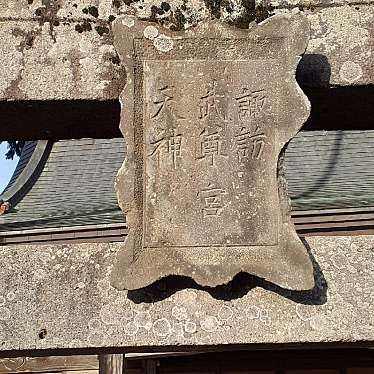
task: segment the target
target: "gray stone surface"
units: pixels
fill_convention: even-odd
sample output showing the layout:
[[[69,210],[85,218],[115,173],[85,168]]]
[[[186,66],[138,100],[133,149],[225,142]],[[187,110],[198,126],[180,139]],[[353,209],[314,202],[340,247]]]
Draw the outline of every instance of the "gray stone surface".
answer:
[[[0,334],[1,350],[94,347],[125,347],[127,351],[135,350],[140,347],[144,351],[175,345],[193,346],[195,350],[205,345],[263,344],[319,342],[323,343],[346,342],[374,345],[374,237],[316,237],[306,238],[316,262],[316,286],[313,291],[301,292],[287,291],[264,282],[246,277],[238,277],[227,287],[215,289],[199,289],[192,283],[181,279],[168,280],[150,288],[135,292],[119,291],[110,286],[109,278],[112,266],[121,244],[96,244],[29,246],[10,246],[1,249],[0,266]],[[41,339],[38,335],[42,329],[46,330],[45,338]]]
[[[346,86],[353,85],[374,84],[374,4],[369,4],[356,6],[344,5],[345,6],[322,8],[316,11],[307,11],[308,18],[311,23],[311,38],[306,51],[306,57],[300,67],[300,79],[305,85],[314,87],[325,86],[329,84]]]
[[[122,103],[121,127],[127,146],[127,158],[117,177],[116,186],[119,204],[126,215],[129,233],[113,274],[113,284],[120,289],[138,289],[170,274],[190,276],[200,284],[211,286],[227,283],[239,272],[245,271],[291,289],[309,289],[313,287],[312,264],[293,226],[285,197],[278,190],[278,157],[283,147],[296,134],[308,117],[311,106],[294,79],[296,66],[305,50],[309,35],[308,21],[301,14],[275,16],[249,31],[230,28],[217,21],[202,23],[195,29],[175,34],[149,23],[123,17],[117,19],[114,26],[115,46],[126,68],[127,83],[120,98]]]
[[[0,97],[16,100],[27,99],[82,99],[86,98],[97,99],[108,97],[117,97],[122,87],[121,79],[123,72],[119,65],[118,58],[111,41],[108,37],[102,37],[96,32],[79,33],[74,29],[75,25],[60,24],[57,31],[52,34],[48,22],[41,25],[32,21],[7,21],[0,23],[1,46],[0,63],[3,67],[1,75]]]
[[[127,6],[123,1],[99,0],[62,1],[38,0],[30,4],[25,0],[11,0],[0,3],[0,61],[2,68],[0,91],[0,99],[108,99],[117,98],[125,81],[125,76],[118,63],[118,59],[113,48],[111,25],[110,21],[120,14],[129,14],[144,19],[151,19],[177,30],[190,27],[212,16],[218,17],[224,22],[245,25],[254,20],[260,21],[273,13],[286,12],[301,8],[310,21],[312,28],[312,37],[300,69],[300,81],[310,86],[374,84],[373,58],[374,19],[373,3],[367,0],[351,2],[332,1],[327,3],[302,1],[272,2],[263,1],[257,3],[257,8],[245,7],[241,1],[224,1],[218,9],[212,7],[213,2],[198,0],[190,0],[184,1],[174,0],[167,3],[170,9],[166,11],[161,9],[161,1],[153,0],[129,2]]]
[[[117,8],[112,0],[34,0],[30,1],[26,0],[7,0],[0,3],[0,17],[9,18],[29,19],[32,18],[36,19],[39,18],[43,22],[47,22],[58,19],[65,20],[77,20],[87,19],[95,21],[96,20],[108,20],[109,15],[118,13]]]

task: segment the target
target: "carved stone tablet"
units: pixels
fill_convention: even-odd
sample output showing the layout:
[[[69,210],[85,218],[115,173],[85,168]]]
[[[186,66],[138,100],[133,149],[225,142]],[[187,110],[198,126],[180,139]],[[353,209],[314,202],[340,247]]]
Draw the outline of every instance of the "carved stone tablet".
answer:
[[[298,131],[309,115],[309,103],[295,81],[295,70],[301,55],[305,50],[309,35],[308,22],[299,14],[276,16],[249,30],[236,29],[215,21],[208,21],[191,30],[179,33],[171,32],[153,24],[136,20],[127,16],[116,20],[114,27],[116,47],[127,70],[127,83],[121,97],[122,107],[121,128],[127,144],[127,158],[118,175],[116,186],[120,205],[127,217],[129,233],[112,275],[112,282],[118,289],[134,289],[143,287],[162,277],[172,274],[190,276],[199,284],[211,286],[226,283],[238,272],[245,271],[285,287],[295,289],[308,289],[314,286],[312,265],[306,250],[295,231],[277,179],[278,158],[282,148]]]

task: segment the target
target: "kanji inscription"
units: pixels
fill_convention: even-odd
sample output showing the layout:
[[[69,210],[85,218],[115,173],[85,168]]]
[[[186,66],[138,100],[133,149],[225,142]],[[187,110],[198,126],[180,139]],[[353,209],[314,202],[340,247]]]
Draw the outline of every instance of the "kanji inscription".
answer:
[[[149,37],[144,31],[148,26],[147,22],[122,23],[120,19],[115,24],[115,43],[127,71],[127,83],[121,98],[123,105],[121,128],[127,143],[128,156],[118,175],[116,186],[121,207],[126,214],[130,232],[113,271],[112,282],[119,289],[133,289],[143,287],[165,276],[172,274],[192,276],[199,284],[213,286],[228,282],[240,271],[246,271],[288,288],[305,289],[313,287],[313,274],[310,259],[292,224],[284,195],[278,184],[278,157],[282,148],[300,128],[309,114],[309,103],[297,85],[294,76],[297,61],[305,49],[309,32],[308,25],[301,15],[277,16],[250,30],[233,29],[214,20],[189,31],[176,33],[160,29],[158,36]]]
[[[144,215],[146,219],[144,223],[143,244],[145,248],[214,246],[278,245],[278,217],[272,213],[278,202],[278,188],[276,178],[271,177],[276,173],[276,165],[273,161],[274,155],[275,137],[272,124],[275,120],[273,113],[277,110],[278,98],[268,94],[271,105],[258,123],[258,116],[240,120],[235,94],[244,83],[248,86],[257,87],[265,85],[261,80],[264,75],[276,81],[276,72],[261,60],[239,61],[232,60],[212,61],[192,61],[168,60],[161,65],[158,61],[144,61],[145,80],[143,84],[145,97],[152,97],[159,82],[165,87],[174,87],[172,99],[168,102],[173,104],[173,111],[169,108],[170,114],[163,120],[154,117],[155,103],[148,100],[144,107],[144,140],[149,146],[148,155],[156,155],[156,149],[164,148],[164,158],[159,151],[157,157],[147,158],[144,165],[145,177]],[[200,186],[219,185],[226,195],[224,200],[219,192],[216,197],[205,198],[205,203],[211,200],[212,206],[203,206],[194,198],[204,193]],[[204,219],[212,216],[219,217],[219,221]],[[181,113],[181,121],[175,113]],[[206,80],[208,84],[202,84],[202,80]],[[215,208],[217,214],[211,214]],[[243,133],[243,125],[247,126]]]

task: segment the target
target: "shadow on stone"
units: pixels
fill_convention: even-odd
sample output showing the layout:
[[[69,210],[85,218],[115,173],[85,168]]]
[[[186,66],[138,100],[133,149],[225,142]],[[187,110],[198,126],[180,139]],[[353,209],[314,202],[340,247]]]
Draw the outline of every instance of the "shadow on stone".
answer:
[[[305,54],[302,58],[298,65],[296,72],[296,77],[297,81],[301,87],[307,86],[308,87],[328,87],[329,85],[331,73],[331,67],[326,56],[319,54]]]
[[[307,250],[313,264],[314,276],[315,284],[313,289],[304,291],[295,291],[286,289],[276,285],[261,278],[245,273],[239,273],[227,284],[214,287],[205,287],[198,285],[195,281],[188,277],[178,276],[168,276],[142,289],[129,291],[128,298],[135,303],[152,303],[164,300],[179,291],[187,288],[204,291],[210,294],[215,299],[227,301],[240,298],[244,296],[254,288],[259,287],[284,297],[297,303],[308,305],[321,305],[326,303],[327,299],[327,283],[320,267],[312,254],[309,245],[303,237],[302,240]]]

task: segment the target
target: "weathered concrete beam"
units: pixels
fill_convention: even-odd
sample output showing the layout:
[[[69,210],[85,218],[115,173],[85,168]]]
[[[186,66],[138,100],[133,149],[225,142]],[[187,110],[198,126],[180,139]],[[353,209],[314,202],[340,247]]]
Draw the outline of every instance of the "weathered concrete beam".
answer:
[[[304,85],[314,87],[332,85],[340,85],[344,86],[374,84],[374,4],[355,6],[348,5],[335,7],[321,8],[314,11],[306,11],[311,24],[311,39],[308,45],[305,57],[299,67],[299,79]]]
[[[212,289],[203,289],[187,278],[170,278],[142,290],[130,292],[118,291],[109,285],[109,275],[115,257],[122,244],[83,244],[77,245],[11,246],[1,248],[0,267],[0,351],[19,350],[101,347],[125,347],[127,352],[142,348],[143,353],[156,348],[161,350],[173,345],[199,348],[211,345],[241,345],[295,343],[357,343],[374,346],[374,237],[353,237],[319,237],[307,238],[307,243],[316,262],[315,267],[316,286],[313,290],[304,292],[291,292],[243,274],[238,276],[229,285]]]
[[[0,100],[100,99],[117,99],[125,81],[125,75],[112,44],[111,21],[120,14],[135,14],[141,18],[155,20],[173,29],[189,27],[212,15],[219,17],[226,22],[244,26],[255,19],[259,21],[274,13],[291,11],[294,7],[303,9],[311,22],[312,34],[307,51],[299,67],[298,76],[301,84],[314,87],[333,85],[368,85],[374,83],[374,18],[373,3],[367,0],[361,2],[336,0],[327,4],[318,1],[306,2],[301,0],[261,2],[248,8],[239,1],[229,0],[218,2],[219,6],[215,7],[207,0],[169,1],[149,0],[140,2],[117,0],[33,0],[10,0],[0,4],[0,62],[3,69],[0,78]]]
[[[97,99],[114,98],[118,96],[123,84],[124,75],[109,35],[101,36],[96,32],[88,32],[80,33],[75,30],[76,24],[61,24],[51,33],[50,26],[46,23],[41,26],[37,21],[2,21],[0,25],[0,33],[2,41],[0,49],[0,62],[2,67],[0,91],[0,98],[5,99],[17,100],[26,99],[82,99],[86,98]]]
[[[118,12],[118,7],[115,6],[116,1],[108,0],[8,0],[0,3],[0,17],[16,19],[37,19],[43,22],[48,22],[49,20],[64,19],[89,19],[94,20],[107,18],[111,14]]]

